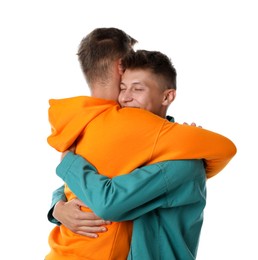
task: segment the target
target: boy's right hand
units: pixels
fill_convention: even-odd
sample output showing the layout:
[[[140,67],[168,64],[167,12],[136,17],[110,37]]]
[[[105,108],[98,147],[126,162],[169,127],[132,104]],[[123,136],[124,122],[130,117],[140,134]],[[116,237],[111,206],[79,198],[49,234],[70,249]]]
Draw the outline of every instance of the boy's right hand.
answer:
[[[85,212],[81,210],[82,205],[84,207],[86,206],[78,199],[74,199],[68,202],[60,201],[55,205],[53,212],[53,216],[60,222],[74,233],[82,235],[93,238],[98,238],[98,233],[102,233],[107,231],[107,227],[104,226],[112,223],[110,221],[106,221],[102,219],[97,216],[92,212]]]

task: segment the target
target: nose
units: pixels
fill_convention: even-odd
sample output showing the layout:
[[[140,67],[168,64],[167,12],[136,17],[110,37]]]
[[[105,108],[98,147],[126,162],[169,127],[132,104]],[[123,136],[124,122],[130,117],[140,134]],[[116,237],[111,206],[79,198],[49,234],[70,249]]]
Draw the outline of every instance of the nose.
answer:
[[[133,98],[132,94],[130,90],[123,90],[120,94],[120,96],[121,102],[125,103],[130,102],[134,99]]]

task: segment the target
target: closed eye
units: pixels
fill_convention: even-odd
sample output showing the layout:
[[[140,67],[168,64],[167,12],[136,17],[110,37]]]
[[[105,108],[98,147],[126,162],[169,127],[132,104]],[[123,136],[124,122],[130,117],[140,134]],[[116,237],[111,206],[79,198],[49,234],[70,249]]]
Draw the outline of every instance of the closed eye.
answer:
[[[126,90],[126,86],[122,81],[120,84],[120,91],[122,91]]]

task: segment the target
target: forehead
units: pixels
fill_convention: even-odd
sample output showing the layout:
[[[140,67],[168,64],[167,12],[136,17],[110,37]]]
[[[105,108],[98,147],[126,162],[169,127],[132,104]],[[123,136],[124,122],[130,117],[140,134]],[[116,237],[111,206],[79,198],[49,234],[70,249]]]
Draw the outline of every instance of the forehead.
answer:
[[[148,84],[157,82],[157,76],[154,74],[148,69],[126,69],[122,76],[122,82],[126,84],[131,84],[134,82],[139,82]]]

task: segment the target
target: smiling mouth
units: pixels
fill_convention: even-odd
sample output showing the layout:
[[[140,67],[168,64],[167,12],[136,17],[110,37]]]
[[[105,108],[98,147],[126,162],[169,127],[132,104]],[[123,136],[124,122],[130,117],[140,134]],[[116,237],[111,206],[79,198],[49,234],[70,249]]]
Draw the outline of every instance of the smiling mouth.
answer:
[[[141,108],[139,106],[135,106],[128,105],[124,106],[121,107],[125,108]]]
[[[140,109],[140,107],[134,106],[125,106],[128,108],[136,108]]]

